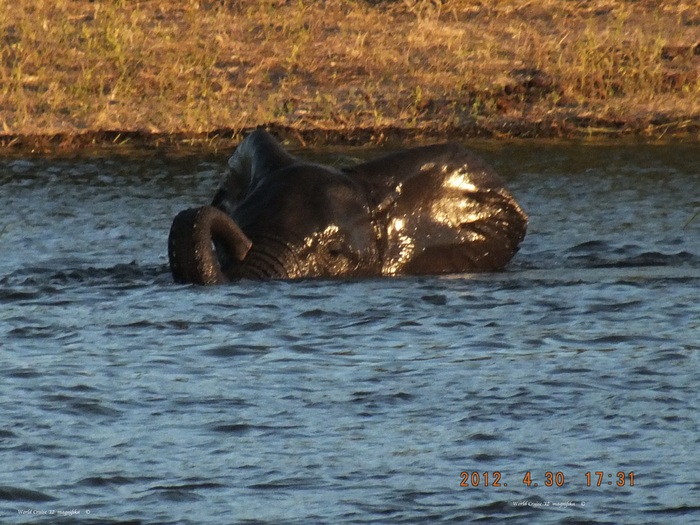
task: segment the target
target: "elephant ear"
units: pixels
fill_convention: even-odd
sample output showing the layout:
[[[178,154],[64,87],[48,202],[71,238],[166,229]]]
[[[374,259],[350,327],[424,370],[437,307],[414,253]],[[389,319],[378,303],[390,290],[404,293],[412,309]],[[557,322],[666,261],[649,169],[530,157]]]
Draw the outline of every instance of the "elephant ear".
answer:
[[[458,144],[446,144],[415,148],[386,156],[345,170],[366,187],[376,223],[383,239],[383,275],[453,273],[501,269],[512,258],[525,235],[527,218],[498,176],[485,162]]]
[[[256,187],[263,178],[275,172],[298,162],[296,158],[286,152],[273,136],[262,129],[256,129],[240,143],[228,161],[229,170],[226,178],[217,191],[211,205],[220,209],[231,215],[240,202]]]

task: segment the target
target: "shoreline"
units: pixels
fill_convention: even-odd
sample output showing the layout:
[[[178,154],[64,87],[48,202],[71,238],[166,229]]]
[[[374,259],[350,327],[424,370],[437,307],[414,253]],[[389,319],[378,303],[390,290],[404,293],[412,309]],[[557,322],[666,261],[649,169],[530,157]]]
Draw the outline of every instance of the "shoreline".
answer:
[[[163,133],[140,130],[87,130],[41,134],[14,134],[0,133],[0,156],[21,153],[56,153],[107,147],[119,149],[124,147],[150,149],[194,148],[211,149],[234,148],[245,136],[258,127],[266,129],[290,147],[369,146],[396,146],[450,141],[465,142],[471,139],[504,140],[551,140],[660,143],[665,142],[700,142],[700,118],[692,117],[679,121],[635,121],[629,122],[586,119],[581,118],[562,122],[549,121],[527,122],[501,122],[491,127],[477,124],[447,128],[443,126],[423,126],[419,128],[404,128],[392,126],[354,129],[297,128],[274,123],[242,129],[217,129],[206,132],[181,132]]]
[[[319,3],[302,0],[193,0],[185,4],[157,0],[103,3],[86,0],[61,0],[40,3],[18,0],[13,8],[0,14],[0,156],[3,152],[65,150],[111,145],[233,144],[252,129],[263,126],[282,139],[301,146],[376,144],[493,138],[498,139],[553,138],[569,139],[634,137],[651,142],[671,138],[700,141],[700,16],[693,0],[681,0],[665,6],[655,2],[590,0],[576,2],[507,0],[489,6],[478,0],[327,0]]]

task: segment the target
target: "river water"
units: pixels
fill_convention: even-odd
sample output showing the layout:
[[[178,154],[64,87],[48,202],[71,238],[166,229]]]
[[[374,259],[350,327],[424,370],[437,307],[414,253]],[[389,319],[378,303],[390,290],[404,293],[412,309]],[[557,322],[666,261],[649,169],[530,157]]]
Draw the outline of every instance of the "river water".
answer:
[[[191,524],[252,523],[683,523],[700,522],[700,217],[700,149],[697,144],[482,143],[474,147],[494,165],[531,218],[528,235],[508,270],[495,274],[357,280],[239,283],[215,288],[173,285],[167,267],[167,237],[171,219],[180,209],[208,202],[220,180],[228,153],[102,150],[69,157],[5,156],[0,166],[0,523]],[[359,150],[326,150],[316,156],[339,165],[373,153]]]

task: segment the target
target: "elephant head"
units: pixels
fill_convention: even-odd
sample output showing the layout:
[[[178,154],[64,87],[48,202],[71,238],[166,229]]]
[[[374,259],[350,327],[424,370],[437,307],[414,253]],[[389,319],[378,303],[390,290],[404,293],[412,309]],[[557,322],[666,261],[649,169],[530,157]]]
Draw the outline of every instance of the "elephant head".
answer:
[[[256,130],[241,142],[229,161],[229,173],[210,205],[183,211],[174,219],[169,238],[169,261],[175,281],[209,284],[244,278],[275,278],[384,276],[498,270],[512,258],[525,235],[527,218],[495,173],[483,161],[458,144],[447,144],[412,148],[341,170],[303,161],[289,154],[264,130]]]

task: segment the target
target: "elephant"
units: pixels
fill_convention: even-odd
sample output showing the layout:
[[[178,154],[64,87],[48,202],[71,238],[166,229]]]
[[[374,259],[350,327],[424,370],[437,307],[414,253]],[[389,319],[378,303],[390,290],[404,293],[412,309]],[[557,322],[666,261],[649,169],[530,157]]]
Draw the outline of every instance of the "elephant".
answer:
[[[527,229],[527,217],[493,169],[459,143],[450,143],[415,147],[340,169],[302,160],[285,151],[272,135],[258,128],[241,141],[228,162],[229,171],[210,204],[180,212],[173,221],[168,242],[169,264],[176,283],[215,284],[244,279],[281,279],[396,276],[493,271],[502,269],[516,253]]]

